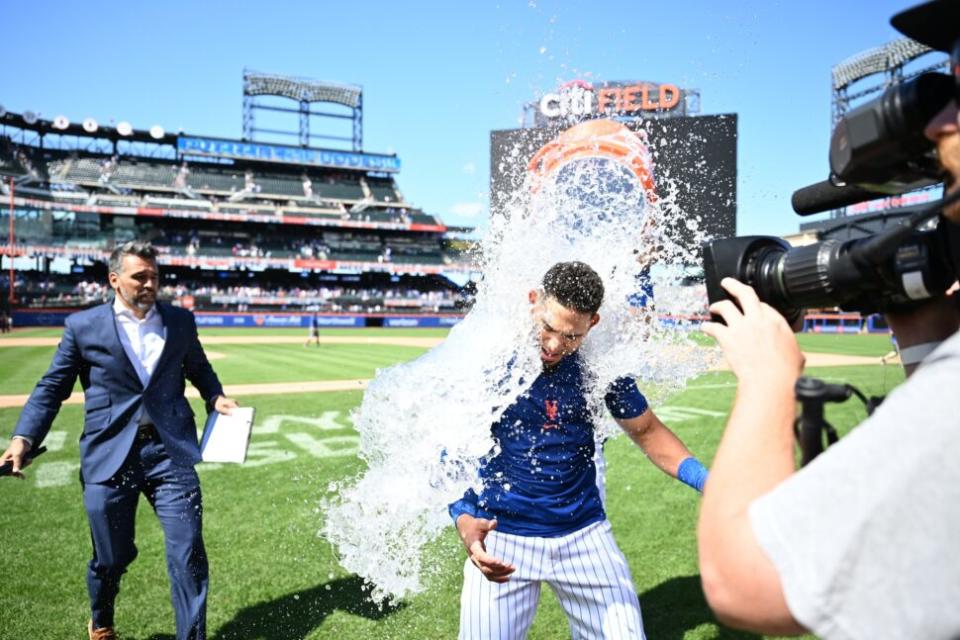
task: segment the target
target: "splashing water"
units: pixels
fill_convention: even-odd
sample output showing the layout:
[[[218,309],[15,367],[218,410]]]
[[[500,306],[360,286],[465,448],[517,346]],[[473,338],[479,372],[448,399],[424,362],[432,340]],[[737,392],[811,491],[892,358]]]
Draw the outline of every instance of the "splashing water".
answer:
[[[360,455],[368,467],[361,476],[332,486],[333,496],[325,501],[322,533],[338,550],[342,565],[374,585],[370,596],[381,601],[423,591],[431,566],[422,549],[451,523],[446,508],[471,487],[479,491],[477,469],[494,444],[489,429],[505,408],[532,382],[542,368],[526,293],[539,286],[543,274],[556,262],[576,260],[590,264],[603,279],[606,291],[598,322],[581,349],[585,371],[589,372],[589,402],[596,412],[598,429],[611,430],[603,408],[604,389],[618,376],[634,375],[653,406],[707,367],[710,354],[688,339],[682,319],[670,325],[657,321],[650,306],[638,309],[637,300],[646,279],[654,285],[657,314],[682,314],[700,308],[699,293],[681,285],[685,265],[697,262],[692,252],[702,238],[697,224],[672,204],[678,186],[662,180],[655,198],[645,189],[635,168],[652,166],[644,144],[632,140],[627,156],[605,157],[593,136],[576,156],[553,167],[547,176],[532,173],[522,188],[510,196],[504,212],[492,218],[479,258],[483,275],[473,308],[440,345],[416,360],[377,372],[353,418],[360,435]],[[657,261],[653,269],[646,266],[654,247]]]

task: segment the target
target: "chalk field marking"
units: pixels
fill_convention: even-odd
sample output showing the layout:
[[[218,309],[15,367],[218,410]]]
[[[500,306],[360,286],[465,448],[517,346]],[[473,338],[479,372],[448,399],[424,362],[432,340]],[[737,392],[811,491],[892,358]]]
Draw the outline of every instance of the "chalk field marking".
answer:
[[[262,466],[291,460],[297,457],[295,452],[281,449],[279,443],[269,441],[267,442],[251,442],[248,451],[247,459],[241,466],[245,468]]]
[[[316,458],[325,458],[346,456],[356,454],[359,443],[359,435],[340,436],[317,438],[307,433],[289,433],[284,435],[291,442]]]
[[[79,480],[78,471],[80,467],[79,461],[57,461],[55,462],[37,463],[31,467],[35,478],[36,487],[41,488],[56,487],[65,486],[74,483],[79,484]]]
[[[338,422],[343,412],[337,411],[325,411],[318,417],[279,414],[271,415],[261,421],[255,423],[253,431],[254,435],[278,433],[281,426],[285,423],[301,424],[315,427],[321,430],[337,430],[351,427],[351,425]]]
[[[713,384],[706,384],[690,385],[685,387],[684,390],[707,389],[735,388],[738,385],[735,383],[715,383]]]
[[[667,424],[700,418],[720,418],[728,416],[726,412],[722,412],[692,407],[674,406],[664,406],[656,409],[657,416]]]
[[[56,430],[49,432],[43,442],[49,452],[59,451],[63,449],[68,434],[66,431]]]
[[[270,415],[255,424],[247,458],[241,468],[252,468],[290,461],[303,454],[320,459],[336,457],[355,456],[359,449],[359,435],[354,432],[342,435],[334,435],[329,432],[353,430],[348,415],[341,411],[324,411],[318,416],[302,416],[286,414]],[[78,481],[79,461],[44,461],[40,459],[27,470],[28,478],[32,477],[37,488],[64,487]],[[49,451],[61,451],[66,443],[67,431],[50,431],[44,441]],[[239,465],[216,463],[202,463],[196,467],[202,473]],[[281,427],[288,428],[292,426],[307,427],[312,433],[300,431],[288,433],[280,433]]]

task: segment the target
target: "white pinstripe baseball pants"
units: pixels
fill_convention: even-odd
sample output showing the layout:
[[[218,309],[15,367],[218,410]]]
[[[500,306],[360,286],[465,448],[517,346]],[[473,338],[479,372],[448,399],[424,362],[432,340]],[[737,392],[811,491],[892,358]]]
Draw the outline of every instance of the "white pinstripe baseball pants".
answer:
[[[640,605],[625,558],[614,540],[609,521],[604,520],[562,537],[550,538],[514,535],[493,531],[486,538],[487,552],[496,557],[507,561],[518,567],[508,582],[501,584],[491,582],[467,559],[464,570],[464,582],[461,598],[460,627],[459,639],[464,640],[520,640],[525,638],[534,618],[540,595],[541,582],[546,582],[554,591],[567,616],[572,639],[644,639]]]

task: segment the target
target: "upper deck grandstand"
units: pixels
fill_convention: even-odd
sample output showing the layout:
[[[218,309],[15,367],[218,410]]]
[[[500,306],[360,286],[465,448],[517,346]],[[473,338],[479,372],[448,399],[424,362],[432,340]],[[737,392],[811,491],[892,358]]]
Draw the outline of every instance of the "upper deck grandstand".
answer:
[[[63,117],[47,121],[32,114],[1,113],[0,118],[0,188],[4,202],[0,222],[0,256],[13,256],[16,306],[84,306],[100,300],[85,283],[106,281],[105,260],[116,244],[133,239],[149,241],[158,248],[164,288],[174,301],[199,309],[250,309],[378,313],[455,311],[459,288],[447,275],[461,280],[473,269],[459,239],[471,229],[452,228],[408,201],[395,180],[401,164],[396,155],[212,138],[133,129],[124,123],[106,128],[95,123],[71,124]]]

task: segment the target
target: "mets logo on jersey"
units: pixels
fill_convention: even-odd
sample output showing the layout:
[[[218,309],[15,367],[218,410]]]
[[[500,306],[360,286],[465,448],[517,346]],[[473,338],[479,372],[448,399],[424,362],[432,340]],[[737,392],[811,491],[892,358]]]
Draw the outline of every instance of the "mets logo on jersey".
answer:
[[[559,402],[556,400],[544,400],[544,404],[546,413],[547,421],[543,426],[543,430],[555,429],[559,428],[558,419]]]

